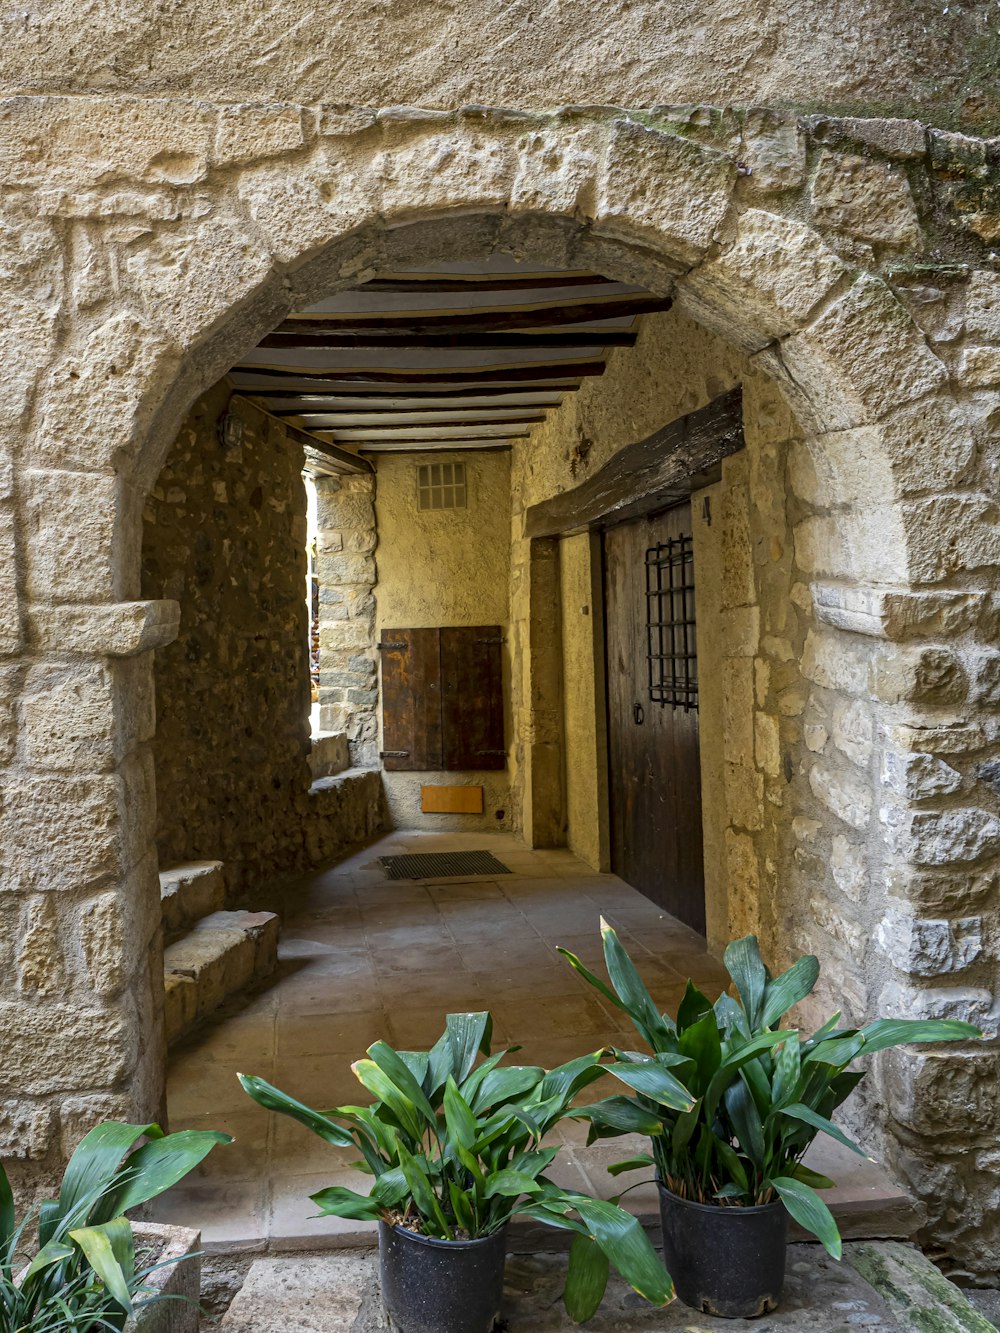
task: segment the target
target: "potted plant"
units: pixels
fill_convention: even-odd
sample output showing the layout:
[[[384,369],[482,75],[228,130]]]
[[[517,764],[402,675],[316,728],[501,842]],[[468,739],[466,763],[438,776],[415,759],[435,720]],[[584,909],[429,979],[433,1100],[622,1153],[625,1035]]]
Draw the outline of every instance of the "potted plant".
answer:
[[[564,1300],[571,1319],[589,1319],[603,1298],[610,1263],[649,1302],[662,1306],[673,1297],[671,1282],[638,1221],[615,1204],[560,1188],[545,1174],[559,1151],[541,1140],[566,1114],[577,1092],[602,1075],[599,1051],[546,1072],[541,1067],[502,1065],[506,1051],[490,1055],[491,1021],[487,1012],[448,1015],[444,1034],[429,1052],[397,1052],[380,1040],[352,1068],[361,1085],[377,1099],[370,1106],[342,1106],[325,1113],[314,1111],[260,1078],[239,1076],[244,1089],[260,1105],[294,1118],[332,1145],[357,1147],[363,1159],[355,1165],[375,1178],[369,1195],[334,1186],[311,1196],[322,1214],[378,1222],[382,1296],[395,1325],[405,1333],[489,1333],[500,1312],[508,1223],[514,1212],[574,1233]]]
[[[723,957],[737,995],[721,994],[714,1004],[689,981],[675,1020],[660,1012],[615,932],[602,920],[604,954],[610,987],[587,970],[573,953],[561,950],[575,969],[631,1019],[647,1044],[649,1053],[613,1049],[607,1069],[631,1091],[576,1111],[591,1122],[590,1140],[637,1132],[651,1137],[652,1153],[610,1167],[613,1174],[653,1164],[658,1180],[665,1261],[682,1301],[707,1314],[747,1318],[775,1309],[782,1289],[788,1214],[819,1239],[833,1257],[840,1258],[841,1242],[835,1220],[817,1191],[834,1183],[803,1164],[802,1156],[820,1131],[865,1155],[829,1117],[861,1081],[865,1071],[851,1068],[858,1058],[904,1043],[958,1040],[982,1035],[972,1025],[960,1021],[880,1019],[860,1029],[841,1029],[839,1012],[810,1035],[778,1026],[789,1010],[813,990],[820,970],[813,955],[801,956],[785,973],[773,978],[762,961],[756,936],[731,942]]]
[[[58,1198],[42,1204],[39,1210],[18,1222],[8,1175],[0,1164],[0,1328],[25,1333],[96,1333],[100,1330],[122,1330],[127,1320],[154,1302],[171,1298],[150,1289],[149,1278],[158,1264],[138,1266],[134,1234],[126,1212],[165,1192],[198,1164],[216,1144],[231,1142],[230,1135],[207,1131],[181,1131],[167,1136],[156,1124],[138,1125],[107,1122],[94,1127],[79,1144],[66,1167]]]

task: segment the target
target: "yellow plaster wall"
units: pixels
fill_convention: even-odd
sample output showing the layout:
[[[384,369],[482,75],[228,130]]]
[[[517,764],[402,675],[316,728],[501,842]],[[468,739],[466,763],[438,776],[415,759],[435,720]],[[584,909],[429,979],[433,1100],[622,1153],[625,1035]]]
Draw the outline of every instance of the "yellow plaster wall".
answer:
[[[421,512],[417,506],[417,465],[430,460],[428,455],[392,454],[376,458],[377,581],[376,586],[376,627],[379,637],[383,629],[499,624],[509,640],[510,550],[510,455],[504,452],[471,452],[442,455],[448,460],[466,464],[468,495],[466,509]],[[386,773],[383,778],[390,811],[395,826],[434,829],[511,829],[516,823],[516,809],[511,796],[513,754],[507,771],[452,773]],[[483,815],[423,814],[420,807],[420,785],[426,783],[482,785],[485,789]],[[511,753],[509,641],[505,647],[505,682],[506,740]]]
[[[564,538],[560,544],[560,582],[562,625],[563,708],[565,745],[565,793],[568,847],[578,856],[598,871],[610,869],[607,806],[606,734],[603,690],[604,658],[600,539],[586,533]]]

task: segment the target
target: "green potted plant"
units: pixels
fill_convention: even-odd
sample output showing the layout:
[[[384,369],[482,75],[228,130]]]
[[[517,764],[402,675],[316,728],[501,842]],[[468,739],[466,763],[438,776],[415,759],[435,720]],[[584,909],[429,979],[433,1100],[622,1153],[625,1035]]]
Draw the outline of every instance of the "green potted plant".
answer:
[[[490,1055],[491,1021],[487,1012],[448,1015],[444,1034],[429,1052],[398,1052],[379,1041],[352,1068],[361,1085],[377,1099],[370,1106],[342,1106],[325,1113],[314,1111],[260,1078],[239,1076],[244,1089],[261,1106],[291,1116],[332,1145],[355,1147],[362,1155],[357,1167],[375,1178],[369,1194],[333,1186],[311,1196],[322,1214],[378,1222],[382,1296],[395,1325],[405,1333],[489,1333],[500,1310],[508,1223],[514,1212],[574,1233],[564,1298],[567,1311],[576,1322],[591,1317],[603,1297],[610,1263],[649,1302],[662,1306],[673,1297],[671,1281],[637,1220],[614,1204],[560,1188],[546,1174],[559,1149],[541,1144],[546,1134],[566,1115],[577,1092],[602,1075],[599,1051],[550,1070],[501,1064],[508,1051]]]
[[[79,1144],[66,1167],[58,1197],[18,1221],[8,1175],[0,1164],[0,1329],[14,1333],[96,1333],[100,1330],[121,1330],[129,1317],[156,1301],[171,1298],[151,1292],[147,1284],[152,1269],[137,1265],[135,1239],[126,1212],[163,1193],[202,1161],[216,1144],[232,1142],[229,1135],[208,1131],[181,1131],[167,1136],[156,1124],[138,1125],[107,1122],[94,1127]]]
[[[723,957],[737,995],[722,994],[714,1004],[689,981],[675,1019],[660,1013],[614,930],[602,921],[604,956],[611,987],[589,972],[574,954],[561,950],[575,969],[632,1020],[649,1049],[643,1053],[613,1048],[607,1069],[631,1091],[576,1111],[591,1123],[590,1140],[636,1132],[651,1136],[652,1153],[616,1164],[612,1174],[655,1165],[659,1191],[665,1262],[683,1302],[707,1314],[748,1318],[775,1309],[782,1289],[788,1214],[818,1238],[833,1257],[840,1258],[841,1242],[835,1220],[817,1191],[834,1184],[805,1165],[801,1158],[821,1131],[864,1156],[830,1117],[858,1084],[866,1071],[851,1068],[857,1059],[903,1043],[962,1040],[982,1034],[961,1020],[877,1020],[860,1029],[841,1029],[839,1012],[810,1035],[778,1026],[791,1008],[812,992],[820,972],[817,958],[807,954],[777,978],[770,976],[753,935],[730,943]]]

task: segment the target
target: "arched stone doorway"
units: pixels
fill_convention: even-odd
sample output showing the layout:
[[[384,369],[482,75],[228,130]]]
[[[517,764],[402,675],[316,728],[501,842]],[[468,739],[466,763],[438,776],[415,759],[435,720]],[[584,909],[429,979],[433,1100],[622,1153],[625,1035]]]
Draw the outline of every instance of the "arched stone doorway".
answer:
[[[974,776],[990,739],[970,712],[991,707],[989,568],[997,563],[990,502],[975,490],[970,426],[940,359],[879,274],[837,256],[768,182],[759,144],[757,182],[744,157],[626,115],[571,112],[553,118],[473,108],[455,115],[410,111],[324,110],[311,137],[245,158],[234,150],[173,203],[169,190],[185,174],[200,112],[181,107],[156,130],[162,179],[138,202],[138,237],[116,214],[93,254],[73,250],[76,310],[69,350],[35,335],[22,352],[40,377],[27,466],[17,472],[20,618],[8,630],[12,653],[24,628],[30,647],[21,688],[23,764],[7,795],[14,813],[7,874],[18,897],[20,997],[10,1001],[10,1022],[28,1032],[15,1074],[40,1145],[51,1143],[52,1096],[61,1094],[61,1128],[71,1138],[75,1116],[154,1113],[161,1089],[151,771],[150,651],[171,636],[172,608],[136,602],[142,501],[190,402],[291,309],[426,254],[508,251],[556,267],[584,266],[668,294],[694,319],[736,346],[797,422],[792,536],[808,630],[798,666],[842,739],[823,761],[804,733],[789,760],[787,723],[748,695],[763,777],[785,786],[770,842],[744,833],[732,839],[732,871],[761,901],[789,891],[800,913],[773,912],[776,960],[806,946],[856,966],[856,1005],[892,1002],[905,1012],[988,1011],[980,971],[990,861],[1000,840],[994,797]],[[970,1099],[987,1127],[996,1095],[987,1054],[884,1057],[869,1135],[924,1195],[968,1200],[968,1172],[938,1132],[964,1133],[954,1105]],[[32,982],[32,953],[62,955],[65,978],[55,987]],[[86,303],[92,264],[113,266],[115,297]]]

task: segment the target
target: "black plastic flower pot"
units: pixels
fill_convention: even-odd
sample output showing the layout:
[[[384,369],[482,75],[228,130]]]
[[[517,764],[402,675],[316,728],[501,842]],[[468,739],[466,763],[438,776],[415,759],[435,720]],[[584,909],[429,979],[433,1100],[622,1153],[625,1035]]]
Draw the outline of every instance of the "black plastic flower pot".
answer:
[[[784,1281],[788,1215],[781,1201],[753,1207],[706,1205],[680,1198],[659,1183],[664,1262],[673,1279],[677,1295],[686,1305],[706,1314],[728,1318],[753,1318],[772,1312],[779,1303]]]
[[[506,1234],[505,1229],[487,1237],[468,1241],[439,1241],[381,1221],[379,1227],[380,1275],[382,1297],[393,1324],[400,1333],[490,1333],[500,1314],[506,1254]]]

